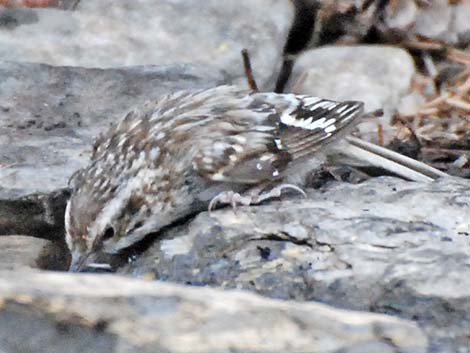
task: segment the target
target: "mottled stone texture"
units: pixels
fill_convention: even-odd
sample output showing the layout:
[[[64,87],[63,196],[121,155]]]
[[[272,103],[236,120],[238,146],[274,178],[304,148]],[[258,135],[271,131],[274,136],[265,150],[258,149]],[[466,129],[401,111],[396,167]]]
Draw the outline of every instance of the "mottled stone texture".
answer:
[[[425,353],[428,346],[426,337],[416,325],[408,321],[381,315],[334,309],[323,304],[276,301],[247,293],[225,291],[206,288],[191,288],[106,275],[88,275],[0,272],[0,351],[7,353],[96,352],[116,353],[193,352],[205,353],[254,352],[296,352],[327,353],[331,352],[392,353],[398,351],[405,353]]]
[[[257,78],[264,85],[272,80],[281,64],[283,47],[293,19],[293,4],[288,0],[224,0],[222,6],[219,0],[201,1],[197,0],[181,1],[159,0],[121,0],[112,4],[106,1],[80,1],[75,11],[63,11],[56,9],[14,9],[0,10],[5,21],[0,21],[0,56],[5,60],[40,62],[59,66],[63,65],[106,68],[139,65],[170,65],[186,63],[201,63],[214,71],[223,70],[227,76],[241,83],[245,83],[240,51],[245,47],[250,50]]]
[[[470,225],[467,218],[470,213],[470,182],[457,179],[448,179],[429,184],[410,183],[393,178],[379,178],[356,185],[338,183],[316,190],[309,190],[306,200],[295,197],[257,207],[241,208],[235,213],[229,209],[201,214],[188,224],[162,234],[143,255],[132,257],[134,261],[120,269],[121,273],[189,284],[242,288],[275,298],[294,300],[319,300],[339,307],[386,313],[416,320],[425,328],[433,342],[442,349],[452,351],[467,345],[466,335],[470,330]]]

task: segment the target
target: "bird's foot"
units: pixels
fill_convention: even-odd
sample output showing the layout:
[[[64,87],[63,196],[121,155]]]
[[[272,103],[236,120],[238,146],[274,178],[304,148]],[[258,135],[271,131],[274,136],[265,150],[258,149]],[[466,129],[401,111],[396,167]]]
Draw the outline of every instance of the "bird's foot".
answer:
[[[306,197],[306,193],[298,186],[291,184],[281,184],[264,193],[265,185],[253,188],[242,194],[231,191],[225,191],[218,194],[210,201],[208,209],[210,213],[219,204],[223,205],[230,204],[235,211],[238,205],[242,205],[246,206],[258,204],[268,199],[280,197],[283,190],[293,190],[298,192],[304,197]]]

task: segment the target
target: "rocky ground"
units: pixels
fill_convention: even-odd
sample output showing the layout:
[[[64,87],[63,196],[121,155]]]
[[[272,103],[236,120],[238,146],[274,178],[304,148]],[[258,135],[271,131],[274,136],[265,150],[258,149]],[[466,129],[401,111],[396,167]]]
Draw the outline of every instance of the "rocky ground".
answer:
[[[53,352],[274,352],[470,352],[470,181],[464,177],[469,175],[470,61],[468,57],[470,4],[466,1],[392,2],[271,0],[213,1],[128,0],[107,4],[97,1],[10,1],[0,1],[0,353]],[[168,92],[230,84],[246,85],[239,50],[248,47],[257,81],[262,89],[317,95],[335,99],[356,99],[364,101],[368,110],[384,109],[384,116],[363,122],[356,132],[362,138],[389,146],[427,161],[455,176],[428,183],[409,182],[371,169],[354,170],[344,165],[311,172],[304,199],[293,195],[257,206],[204,212],[147,240],[138,247],[113,260],[116,273],[67,274],[69,255],[64,242],[63,210],[69,193],[66,180],[88,161],[93,138],[120,119],[130,108]]]

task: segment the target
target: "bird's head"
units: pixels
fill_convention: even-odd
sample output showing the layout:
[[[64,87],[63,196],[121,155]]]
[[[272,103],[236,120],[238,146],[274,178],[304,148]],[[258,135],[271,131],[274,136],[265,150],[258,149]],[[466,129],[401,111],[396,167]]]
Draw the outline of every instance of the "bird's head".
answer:
[[[65,217],[66,241],[72,256],[70,271],[78,272],[88,268],[103,268],[108,266],[104,263],[100,263],[100,256],[104,254],[116,254],[141,240],[155,229],[156,225],[150,214],[150,207],[146,193],[150,190],[142,190],[143,186],[148,189],[153,185],[142,180],[142,172],[120,179],[115,172],[100,173],[99,169],[104,166],[94,165],[81,171],[72,178],[73,192],[67,204]],[[145,174],[145,170],[141,171]]]

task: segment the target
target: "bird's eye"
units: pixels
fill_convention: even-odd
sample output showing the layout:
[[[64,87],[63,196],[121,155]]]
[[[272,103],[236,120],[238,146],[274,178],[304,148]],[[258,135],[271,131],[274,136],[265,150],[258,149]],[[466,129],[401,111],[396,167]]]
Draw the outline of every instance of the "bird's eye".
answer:
[[[109,239],[113,237],[114,235],[114,231],[113,227],[108,227],[105,231],[102,237],[102,238],[104,241]]]

